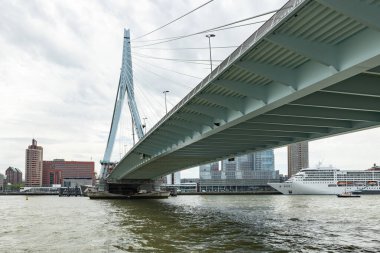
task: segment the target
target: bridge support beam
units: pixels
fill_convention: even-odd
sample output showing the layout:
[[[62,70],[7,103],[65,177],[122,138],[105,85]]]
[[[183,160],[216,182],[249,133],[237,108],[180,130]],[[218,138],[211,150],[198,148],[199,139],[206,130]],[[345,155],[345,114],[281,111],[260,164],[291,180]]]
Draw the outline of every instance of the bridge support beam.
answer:
[[[380,32],[380,18],[379,14],[380,8],[374,3],[369,4],[359,0],[343,1],[345,0],[316,0],[320,3],[334,10],[339,12],[360,22],[365,25],[374,29]]]
[[[333,66],[336,70],[340,69],[336,61],[336,48],[328,45],[316,42],[306,40],[298,37],[281,34],[273,34],[264,39],[270,42],[290,50],[322,64],[328,66]]]

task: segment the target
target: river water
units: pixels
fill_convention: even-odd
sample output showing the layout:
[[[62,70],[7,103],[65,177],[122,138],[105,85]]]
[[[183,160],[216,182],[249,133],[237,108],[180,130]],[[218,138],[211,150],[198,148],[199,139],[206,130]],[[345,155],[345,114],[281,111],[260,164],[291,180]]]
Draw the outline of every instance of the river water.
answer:
[[[380,252],[380,195],[342,199],[335,196],[287,196],[283,195],[245,196],[181,196],[158,200],[93,200],[83,197],[31,196],[26,200],[25,196],[0,196],[0,252],[216,252]]]

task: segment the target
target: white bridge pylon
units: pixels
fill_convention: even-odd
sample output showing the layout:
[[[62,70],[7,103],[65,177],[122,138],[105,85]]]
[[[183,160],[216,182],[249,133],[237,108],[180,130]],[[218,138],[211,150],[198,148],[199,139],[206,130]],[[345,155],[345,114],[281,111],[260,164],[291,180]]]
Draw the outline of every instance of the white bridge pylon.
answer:
[[[120,119],[125,97],[125,94],[127,94],[127,98],[128,104],[132,119],[132,121],[139,140],[144,136],[143,128],[137,107],[134,95],[134,88],[132,66],[131,53],[130,34],[129,30],[124,29],[124,36],[123,51],[122,64],[118,87],[110,130],[106,148],[103,159],[101,162],[102,166],[101,171],[100,178],[104,179],[107,177],[109,168],[114,165],[110,160]]]

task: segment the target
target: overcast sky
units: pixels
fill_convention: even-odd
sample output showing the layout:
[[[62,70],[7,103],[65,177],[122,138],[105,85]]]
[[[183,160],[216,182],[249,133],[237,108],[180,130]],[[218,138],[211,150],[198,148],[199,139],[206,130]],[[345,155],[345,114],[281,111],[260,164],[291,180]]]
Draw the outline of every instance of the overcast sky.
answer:
[[[99,162],[103,157],[110,126],[120,71],[124,28],[130,29],[132,40],[156,28],[206,2],[195,0],[178,0],[102,1],[86,0],[5,1],[0,2],[0,174],[9,166],[25,169],[25,150],[34,137],[44,149],[44,161],[59,158],[70,160],[94,160],[99,171]],[[169,110],[174,106],[209,73],[208,65],[200,65],[153,59],[148,57],[208,60],[208,49],[190,50],[167,50],[178,48],[193,47],[208,48],[208,41],[204,34],[151,47],[159,49],[144,49],[137,46],[147,44],[146,40],[151,40],[193,33],[280,8],[287,1],[281,0],[216,0],[199,10],[167,27],[141,39],[146,42],[132,41],[135,94],[141,117],[146,119],[148,129],[156,123],[165,113],[163,90],[169,90],[167,98]],[[380,128],[310,142],[310,166],[320,161],[327,165],[331,164],[342,169],[366,169],[376,162],[380,163],[379,144]],[[212,32],[217,36],[211,40],[214,47],[238,46],[258,28],[259,24],[228,30]],[[116,160],[132,146],[131,127],[129,112],[125,107],[112,159]],[[285,174],[287,169],[286,148],[275,149],[276,169]],[[213,52],[214,65],[232,53],[233,48],[223,49],[215,48]],[[197,168],[182,172],[182,177],[198,177]],[[167,70],[172,70],[194,76],[188,77]],[[268,15],[255,21],[268,19]]]

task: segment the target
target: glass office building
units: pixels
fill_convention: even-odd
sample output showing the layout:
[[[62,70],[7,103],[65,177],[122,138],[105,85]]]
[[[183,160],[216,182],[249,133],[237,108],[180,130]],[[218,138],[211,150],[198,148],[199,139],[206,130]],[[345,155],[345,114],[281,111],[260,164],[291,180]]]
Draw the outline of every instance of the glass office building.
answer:
[[[253,191],[263,189],[268,189],[267,182],[279,182],[279,172],[274,170],[274,155],[273,150],[267,150],[265,151],[257,152],[213,163],[200,166],[200,190],[203,192],[215,191],[219,192],[228,191]]]

